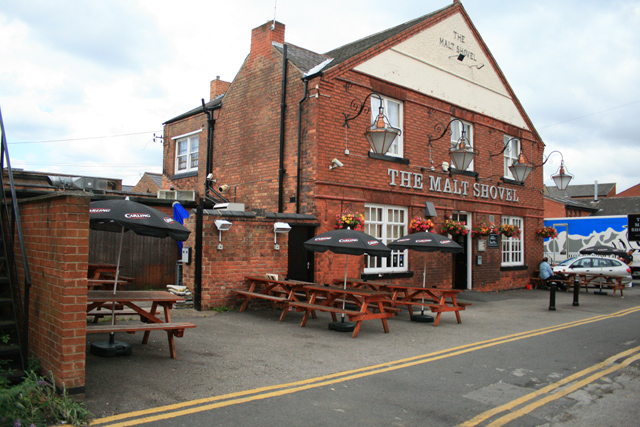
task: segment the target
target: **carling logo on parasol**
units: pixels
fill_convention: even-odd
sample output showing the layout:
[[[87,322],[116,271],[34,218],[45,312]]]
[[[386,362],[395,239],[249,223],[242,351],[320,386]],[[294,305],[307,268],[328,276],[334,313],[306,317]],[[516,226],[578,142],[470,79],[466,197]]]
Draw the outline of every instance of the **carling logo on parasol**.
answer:
[[[333,238],[331,237],[318,237],[313,240],[315,241],[321,241],[330,240]]]
[[[358,239],[356,238],[348,238],[344,239],[339,239],[339,242],[342,243],[354,243],[358,241]]]
[[[367,242],[368,245],[373,246],[378,245],[380,242],[376,240],[371,240]]]
[[[132,219],[141,219],[148,218],[152,217],[148,214],[140,213],[128,213],[124,215],[125,218]]]
[[[92,208],[94,209],[90,209],[90,213],[107,213],[111,211],[111,209],[103,208]]]
[[[169,224],[173,223],[174,222],[176,221],[172,218],[170,217],[166,217],[162,219],[165,220],[163,221]]]
[[[427,243],[432,241],[432,239],[419,239],[421,240],[416,240],[416,243]],[[406,239],[404,240],[398,240],[398,242],[409,240],[410,239]],[[443,243],[446,241],[441,242]]]

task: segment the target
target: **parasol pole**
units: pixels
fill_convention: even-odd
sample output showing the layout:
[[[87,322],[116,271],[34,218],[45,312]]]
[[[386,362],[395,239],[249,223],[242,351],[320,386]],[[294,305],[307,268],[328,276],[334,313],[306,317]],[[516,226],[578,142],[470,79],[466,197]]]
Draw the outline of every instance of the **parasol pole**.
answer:
[[[348,264],[348,255],[346,255],[345,264],[345,271],[343,289],[346,290],[347,284]],[[343,294],[342,303],[342,309],[344,310],[346,305],[345,302],[346,298],[346,294]],[[345,319],[345,315],[343,312],[341,319],[343,323]]]
[[[121,232],[119,248],[117,262],[116,272],[114,282],[114,288],[113,293],[115,296],[119,276],[119,272],[123,242],[124,232],[124,227],[122,227]],[[112,303],[112,315],[111,322],[112,326],[115,325],[115,309],[116,303],[114,300]],[[111,331],[109,339],[109,343],[113,344],[115,341],[115,333]]]
[[[427,256],[425,255],[424,261],[423,278],[423,282],[422,287],[425,288],[426,274],[427,260]],[[421,314],[424,315],[424,291],[422,294],[422,299]]]

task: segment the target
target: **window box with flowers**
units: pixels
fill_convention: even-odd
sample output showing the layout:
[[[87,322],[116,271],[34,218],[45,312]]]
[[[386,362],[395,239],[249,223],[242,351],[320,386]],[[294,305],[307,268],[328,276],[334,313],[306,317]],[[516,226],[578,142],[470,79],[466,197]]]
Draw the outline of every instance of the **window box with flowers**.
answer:
[[[543,227],[539,229],[536,231],[536,235],[545,238],[549,238],[553,239],[558,237],[558,233],[556,229],[553,227],[549,226],[547,227]]]
[[[419,217],[415,217],[417,218],[412,219],[409,225],[409,231],[411,234],[419,232],[431,232],[434,228],[434,223],[430,219],[426,219]]]
[[[365,221],[364,215],[357,212],[353,213],[345,211],[340,214],[336,215],[335,229],[344,229],[348,228],[359,231],[364,231],[364,227]]]
[[[467,235],[468,231],[466,228],[466,223],[461,221],[456,221],[447,219],[441,228],[441,232],[453,235]]]
[[[500,228],[492,222],[480,222],[474,226],[472,232],[472,237],[481,236],[487,236],[491,234],[500,234]]]
[[[509,224],[503,224],[499,229],[500,233],[505,236],[508,237],[520,238],[520,229],[518,226]]]

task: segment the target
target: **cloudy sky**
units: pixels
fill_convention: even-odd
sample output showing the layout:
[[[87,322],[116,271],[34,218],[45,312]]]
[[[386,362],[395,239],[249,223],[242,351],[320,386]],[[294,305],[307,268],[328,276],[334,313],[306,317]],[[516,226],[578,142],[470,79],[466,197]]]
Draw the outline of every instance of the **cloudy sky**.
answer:
[[[321,53],[444,7],[452,0],[326,0],[320,1],[298,0],[106,0],[0,0],[0,104],[13,167],[55,173],[121,178],[124,184],[135,185],[145,171],[161,173],[162,145],[153,135],[162,135],[162,122],[198,106],[202,98],[209,99],[209,82],[217,77],[231,82],[249,51],[251,30],[274,18],[286,25],[286,42]],[[574,184],[617,183],[618,193],[640,182],[640,54],[640,0],[465,0],[463,4],[547,146],[545,153],[561,150],[568,170],[575,175]],[[559,167],[560,156],[554,153],[545,168],[545,184],[554,185],[549,178]]]

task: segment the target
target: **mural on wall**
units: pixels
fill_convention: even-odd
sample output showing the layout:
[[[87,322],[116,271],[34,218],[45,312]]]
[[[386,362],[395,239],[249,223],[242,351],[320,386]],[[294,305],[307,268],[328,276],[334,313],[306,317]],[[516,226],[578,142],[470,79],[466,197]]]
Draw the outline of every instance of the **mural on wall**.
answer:
[[[544,244],[544,254],[555,262],[563,261],[568,258],[579,256],[580,250],[594,245],[598,243],[615,247],[623,250],[636,249],[637,251],[634,255],[634,264],[640,264],[639,256],[640,248],[639,242],[629,242],[627,232],[627,215],[622,216],[583,217],[571,218],[553,218],[544,220],[544,225],[556,228],[558,232],[558,237],[554,239],[546,238]]]

